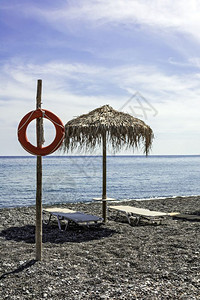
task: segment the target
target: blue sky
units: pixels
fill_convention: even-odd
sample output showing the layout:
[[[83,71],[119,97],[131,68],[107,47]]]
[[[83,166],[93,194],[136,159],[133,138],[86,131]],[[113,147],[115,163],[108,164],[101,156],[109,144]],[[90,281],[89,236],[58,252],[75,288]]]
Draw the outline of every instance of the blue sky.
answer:
[[[43,107],[52,111],[60,117],[64,123],[76,116],[106,104],[110,104],[114,109],[120,109],[144,120],[154,130],[155,138],[151,154],[200,154],[200,5],[200,1],[183,1],[115,0],[56,1],[46,0],[41,1],[25,0],[0,0],[0,34],[1,38],[0,47],[0,119],[1,123],[0,134],[1,143],[0,155],[28,155],[18,143],[16,132],[19,121],[28,112],[35,109],[35,103],[37,79],[43,79]],[[45,123],[46,143],[50,142],[54,133],[52,126],[47,122]],[[33,140],[34,123],[29,126],[28,137]],[[121,152],[125,154],[131,152]]]

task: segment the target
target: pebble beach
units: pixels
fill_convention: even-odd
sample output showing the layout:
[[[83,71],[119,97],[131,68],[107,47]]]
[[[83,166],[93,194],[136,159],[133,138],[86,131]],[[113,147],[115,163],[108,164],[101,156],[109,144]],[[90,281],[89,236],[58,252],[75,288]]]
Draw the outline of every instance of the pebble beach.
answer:
[[[123,216],[116,217],[116,213],[111,210],[107,224],[98,227],[86,228],[72,225],[68,227],[66,231],[58,231],[56,219],[49,224],[43,226],[43,256],[42,261],[35,261],[35,207],[22,207],[19,208],[0,209],[0,299],[33,299],[37,300],[42,299],[54,300],[69,299],[79,300],[84,299],[186,299],[200,299],[200,224],[198,220],[177,219],[172,217],[164,218],[160,225],[150,224],[140,224],[132,227]],[[200,215],[200,197],[178,197],[173,198],[143,201],[133,201],[123,202],[123,205],[129,205],[166,212],[180,212],[186,214]],[[101,203],[72,203],[58,206],[101,216]]]

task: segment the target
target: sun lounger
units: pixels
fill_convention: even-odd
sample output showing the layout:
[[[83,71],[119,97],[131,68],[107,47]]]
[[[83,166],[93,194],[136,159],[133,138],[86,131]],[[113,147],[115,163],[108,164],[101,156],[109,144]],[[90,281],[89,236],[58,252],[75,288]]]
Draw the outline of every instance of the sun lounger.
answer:
[[[196,215],[192,214],[194,215],[188,214],[179,214],[174,216],[175,219],[179,219],[191,221],[196,221],[200,222],[200,215]]]
[[[58,226],[61,231],[61,225],[60,221],[63,220],[67,221],[66,222],[65,230],[70,222],[73,223],[73,222],[79,225],[86,226],[88,227],[92,225],[102,224],[103,220],[103,219],[97,216],[80,212],[68,209],[55,207],[53,208],[47,208],[43,209],[43,214],[49,214],[49,219],[47,223],[48,224],[49,224],[52,216],[56,216],[57,218]]]
[[[179,214],[177,213],[168,213],[156,211],[152,211],[147,209],[139,208],[131,206],[109,206],[109,209],[117,210],[118,214],[120,213],[120,212],[125,214],[130,225],[132,222],[132,217],[135,216],[134,221],[135,221],[134,224],[137,225],[142,220],[151,221],[157,224],[161,223],[162,218],[168,216],[173,216]]]

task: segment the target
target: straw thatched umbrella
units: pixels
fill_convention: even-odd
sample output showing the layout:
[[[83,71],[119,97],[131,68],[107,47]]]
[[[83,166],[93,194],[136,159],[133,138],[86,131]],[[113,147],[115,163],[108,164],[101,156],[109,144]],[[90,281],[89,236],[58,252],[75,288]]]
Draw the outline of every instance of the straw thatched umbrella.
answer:
[[[103,217],[106,222],[106,201],[107,197],[106,192],[106,143],[110,142],[113,149],[118,150],[124,146],[133,148],[133,150],[141,145],[144,147],[144,151],[147,155],[151,147],[153,138],[153,130],[142,121],[126,113],[121,112],[114,110],[110,105],[105,105],[103,106],[69,121],[65,126],[65,136],[62,148],[65,151],[73,150],[77,148],[81,149],[85,148],[86,150],[93,149],[102,142],[103,148],[103,191],[102,195],[103,205]]]

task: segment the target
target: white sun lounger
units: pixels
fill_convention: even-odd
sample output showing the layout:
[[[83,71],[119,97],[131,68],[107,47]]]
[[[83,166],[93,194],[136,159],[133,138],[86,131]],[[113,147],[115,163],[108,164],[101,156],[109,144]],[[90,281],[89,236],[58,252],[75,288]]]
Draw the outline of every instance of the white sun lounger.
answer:
[[[132,216],[136,216],[136,225],[139,223],[142,218],[143,218],[157,222],[163,217],[172,216],[179,214],[180,213],[168,213],[156,211],[152,211],[148,209],[139,208],[131,206],[109,206],[109,209],[117,210],[117,212],[125,213],[126,216],[129,223],[130,224],[131,224],[131,220],[130,217]]]
[[[61,225],[60,221],[63,220],[67,221],[66,222],[65,231],[67,227],[69,223],[69,222],[73,222],[79,225],[85,226],[90,227],[88,226],[100,224],[103,222],[103,219],[97,216],[80,212],[68,209],[55,207],[53,208],[47,208],[43,209],[43,214],[49,213],[49,219],[47,223],[48,224],[49,224],[52,216],[56,216],[57,218],[58,226],[61,231]]]

